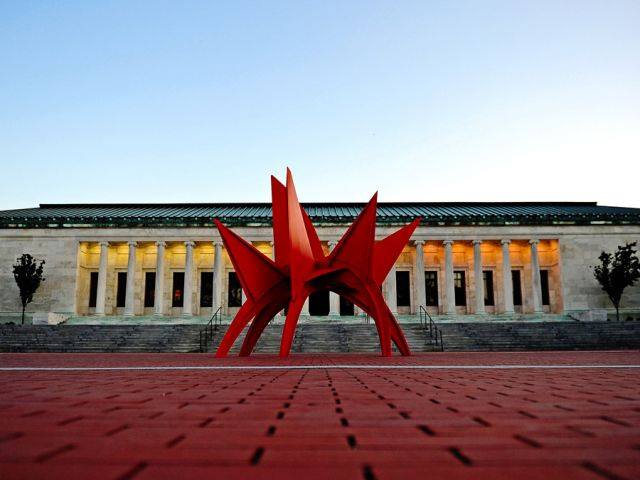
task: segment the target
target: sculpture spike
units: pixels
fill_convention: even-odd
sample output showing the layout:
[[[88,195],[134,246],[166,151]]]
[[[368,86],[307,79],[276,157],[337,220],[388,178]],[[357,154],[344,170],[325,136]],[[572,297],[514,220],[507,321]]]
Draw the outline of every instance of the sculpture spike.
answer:
[[[334,248],[330,255],[329,264],[340,263],[347,264],[354,272],[360,275],[363,279],[367,277],[369,273],[371,260],[375,238],[375,226],[377,203],[377,193],[375,193],[368,203]]]
[[[235,270],[246,296],[255,302],[266,292],[269,290],[272,285],[281,281],[285,278],[283,273],[277,268],[273,261],[260,252],[252,245],[230,230],[217,220],[214,221],[219,231]]]
[[[272,202],[272,220],[274,241],[275,257],[275,263],[282,268],[288,267],[289,263],[289,252],[290,248],[289,241],[287,197],[286,187],[273,176],[271,176]]]
[[[381,355],[391,356],[391,341],[395,344],[402,355],[410,355],[409,348],[399,325],[383,299],[380,286],[419,223],[420,218],[382,240],[375,242],[377,192],[371,199],[329,255],[325,255],[316,231],[308,215],[300,205],[291,173],[287,168],[286,186],[271,177],[275,258],[274,262],[216,220],[216,224],[247,297],[222,340],[216,356],[225,356],[240,334],[253,319],[239,353],[244,356],[252,352],[263,330],[276,313],[289,303],[280,345],[280,356],[287,356],[290,352],[301,310],[308,296],[314,291],[330,289],[346,297],[373,317],[380,340]]]
[[[373,269],[372,276],[376,283],[381,285],[409,240],[422,218],[417,218],[412,223],[401,228],[387,237],[375,243],[373,259],[372,265]]]

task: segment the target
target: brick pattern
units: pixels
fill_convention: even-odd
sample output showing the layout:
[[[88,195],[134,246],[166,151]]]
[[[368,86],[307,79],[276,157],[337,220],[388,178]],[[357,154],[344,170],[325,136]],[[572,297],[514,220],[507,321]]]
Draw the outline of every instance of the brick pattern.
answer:
[[[365,368],[387,360],[369,356],[295,356],[285,360],[262,356],[252,359],[231,359],[216,363],[207,355],[67,355],[0,355],[1,366],[256,365],[330,365],[361,364],[362,368],[122,371],[0,371],[0,478],[127,479],[202,478],[245,479],[249,478],[360,479],[428,478],[549,479],[640,479],[640,368],[545,369],[381,369]],[[557,353],[533,354],[442,354],[390,359],[392,364],[412,365],[532,364],[612,364],[639,363],[639,352]]]

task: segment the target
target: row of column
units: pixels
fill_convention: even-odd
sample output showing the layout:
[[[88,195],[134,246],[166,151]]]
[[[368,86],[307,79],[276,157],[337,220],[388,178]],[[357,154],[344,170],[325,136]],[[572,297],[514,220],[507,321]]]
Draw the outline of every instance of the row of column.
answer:
[[[452,246],[454,240],[443,240],[445,256],[445,292],[444,314],[456,314],[453,255]],[[504,309],[502,313],[509,314],[514,314],[513,293],[513,287],[509,246],[512,241],[504,238],[501,242],[502,258],[502,270]],[[543,309],[542,303],[539,256],[538,251],[539,239],[532,239],[528,241],[530,245],[531,268],[532,302],[535,313],[542,313]],[[475,314],[485,314],[483,271],[481,248],[482,240],[473,240],[473,256],[475,288]],[[416,305],[424,305],[426,301],[425,283],[424,274],[425,270],[423,246],[425,242],[421,240],[414,241],[416,248],[415,275],[414,282],[416,286]],[[387,299],[391,310],[395,313],[396,292],[395,283],[395,266],[388,276],[387,291]]]
[[[137,242],[129,240],[128,245],[127,280],[126,285],[125,304],[123,316],[134,316],[136,254]],[[157,241],[154,311],[154,315],[160,316],[164,314],[164,267],[166,241]],[[104,316],[106,307],[106,292],[108,249],[109,243],[103,240],[100,244],[100,255],[96,301],[95,315]],[[193,281],[194,261],[193,249],[196,244],[192,241],[185,241],[186,252],[185,267],[184,300],[182,310],[183,315],[192,316]],[[212,300],[213,312],[221,306],[222,282],[222,246],[220,242],[213,242],[214,248],[214,258]]]
[[[455,299],[454,271],[452,245],[454,240],[444,240],[445,264],[445,292],[444,314],[456,314]],[[514,313],[512,279],[509,247],[511,240],[505,238],[501,241],[502,257],[504,313]],[[485,314],[483,271],[481,249],[482,240],[473,240],[473,254],[475,287],[475,314]],[[134,316],[135,271],[137,242],[129,240],[124,316]],[[156,280],[155,289],[154,315],[164,315],[164,263],[166,242],[157,240]],[[542,303],[538,245],[538,239],[529,240],[531,249],[532,303],[536,313],[543,312]],[[102,241],[100,245],[100,255],[95,315],[105,315],[108,242]],[[186,252],[183,315],[188,316],[192,315],[193,282],[187,281],[193,277],[194,260],[193,249],[196,244],[192,241],[185,241]],[[415,240],[416,254],[415,265],[416,305],[424,305],[426,296],[424,273],[425,269],[423,248],[425,241]],[[221,304],[222,284],[222,246],[220,242],[213,242],[214,248],[213,286],[212,299],[214,312]],[[386,280],[386,292],[387,302],[391,311],[397,314],[396,277],[396,268],[394,264]],[[340,305],[339,295],[330,291],[330,315],[339,315]],[[308,298],[301,313],[309,314]],[[331,251],[337,242],[331,240],[328,244]]]

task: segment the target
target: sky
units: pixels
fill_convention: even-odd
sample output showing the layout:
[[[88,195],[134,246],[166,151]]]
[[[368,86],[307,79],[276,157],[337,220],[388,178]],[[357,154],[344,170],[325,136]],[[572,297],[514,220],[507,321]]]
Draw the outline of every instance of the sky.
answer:
[[[381,201],[597,201],[601,204],[640,207],[640,1],[399,1],[157,1],[0,1],[0,209],[25,208],[47,203],[268,202],[271,173],[283,180],[287,165],[292,169],[301,201],[366,201],[377,190]]]

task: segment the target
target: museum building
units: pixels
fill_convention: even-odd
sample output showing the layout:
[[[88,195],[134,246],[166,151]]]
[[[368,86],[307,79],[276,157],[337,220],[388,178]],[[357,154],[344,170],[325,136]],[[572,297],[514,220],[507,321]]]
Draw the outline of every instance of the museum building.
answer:
[[[0,313],[12,315],[21,310],[12,271],[16,258],[26,252],[45,261],[45,280],[28,311],[53,312],[71,316],[209,316],[219,308],[223,314],[233,315],[244,300],[241,286],[212,220],[219,219],[268,256],[273,257],[270,203],[240,204],[43,204],[36,208],[0,211]],[[481,321],[493,315],[517,318],[535,315],[584,315],[594,311],[612,310],[608,299],[594,279],[592,268],[602,250],[613,251],[620,245],[640,240],[640,209],[603,206],[592,203],[422,203],[378,203],[377,235],[380,239],[420,216],[422,221],[383,284],[383,294],[391,310],[398,315],[416,315],[422,307],[433,315],[469,315]],[[331,250],[365,205],[358,203],[303,203],[327,252]],[[316,293],[306,302],[302,315],[352,316],[360,313],[351,303],[329,291]],[[640,313],[640,284],[626,290],[622,303],[622,312]]]

